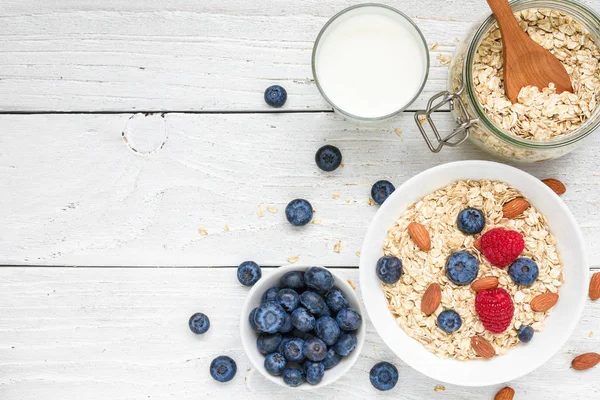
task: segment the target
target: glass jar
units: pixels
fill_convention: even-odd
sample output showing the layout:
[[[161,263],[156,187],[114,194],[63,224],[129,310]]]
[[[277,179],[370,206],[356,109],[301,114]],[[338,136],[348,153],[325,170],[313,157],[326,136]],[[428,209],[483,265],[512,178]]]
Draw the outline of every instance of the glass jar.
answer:
[[[476,52],[482,40],[497,21],[491,14],[481,23],[476,24],[457,48],[450,66],[448,91],[439,93],[430,99],[426,110],[416,111],[415,120],[431,151],[438,152],[445,146],[458,146],[468,138],[477,145],[488,152],[510,161],[535,162],[558,158],[573,150],[582,143],[582,140],[596,130],[600,124],[600,106],[596,107],[589,119],[576,129],[566,134],[547,140],[524,139],[507,132],[495,125],[479,103],[473,84],[473,66]],[[595,42],[600,46],[600,17],[593,10],[578,2],[571,0],[518,0],[510,3],[514,12],[532,8],[557,10],[571,16],[587,29]],[[458,126],[448,135],[441,136],[430,115],[446,105],[449,105],[452,114]],[[428,125],[436,138],[430,137],[427,131]],[[428,124],[424,123],[425,118]]]

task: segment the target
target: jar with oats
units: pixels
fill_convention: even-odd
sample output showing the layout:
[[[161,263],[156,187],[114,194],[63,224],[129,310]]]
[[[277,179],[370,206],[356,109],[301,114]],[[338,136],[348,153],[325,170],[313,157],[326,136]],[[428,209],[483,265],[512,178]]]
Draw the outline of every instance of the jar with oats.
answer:
[[[503,83],[503,58],[501,36],[493,14],[472,29],[458,46],[450,66],[449,89],[431,98],[426,110],[417,111],[415,120],[431,151],[438,152],[445,146],[453,147],[461,144],[468,138],[480,147],[493,154],[510,161],[533,162],[555,159],[573,150],[582,143],[583,139],[594,132],[600,124],[600,15],[581,3],[570,0],[517,0],[510,4],[521,26],[531,38],[553,53],[564,65],[571,78],[574,91],[557,94],[552,84],[547,88],[526,87],[521,90],[517,104],[512,104],[505,95]],[[430,115],[448,104],[457,125],[451,133],[440,133]]]

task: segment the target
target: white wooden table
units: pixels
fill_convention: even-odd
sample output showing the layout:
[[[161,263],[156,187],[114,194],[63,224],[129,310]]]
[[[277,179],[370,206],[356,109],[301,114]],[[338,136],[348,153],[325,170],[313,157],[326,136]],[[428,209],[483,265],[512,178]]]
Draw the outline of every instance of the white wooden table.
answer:
[[[490,158],[469,144],[434,155],[425,147],[409,112],[388,123],[361,128],[333,114],[311,79],[310,58],[312,43],[323,23],[336,12],[356,2],[348,0],[222,0],[186,1],[0,0],[0,323],[0,399],[93,399],[303,398],[302,394],[274,386],[250,366],[237,335],[240,308],[247,291],[235,278],[235,265],[248,258],[259,262],[266,274],[292,256],[299,256],[298,264],[320,264],[332,267],[358,285],[358,249],[375,208],[367,204],[371,183],[386,178],[398,185],[421,170],[452,160]],[[334,385],[310,394],[311,398],[491,399],[499,387],[471,389],[446,385],[445,391],[433,392],[438,383],[412,370],[388,350],[369,324],[367,342],[356,367]],[[580,326],[558,355],[537,371],[512,383],[520,399],[600,399],[600,368],[577,374],[568,367],[574,354],[600,349],[600,303],[588,303]],[[556,177],[567,183],[568,191],[563,197],[584,230],[593,270],[600,267],[600,173],[596,167],[600,152],[600,136],[596,133],[581,149],[559,160],[521,167],[539,178]],[[430,43],[440,43],[431,53],[432,65],[427,88],[413,107],[422,107],[429,96],[445,88],[447,69],[436,56],[450,55],[465,31],[487,10],[484,0],[397,0],[388,2],[413,17]],[[323,223],[292,230],[282,212],[288,201],[299,196],[309,199]],[[401,373],[396,390],[379,394],[368,382],[368,369],[381,359],[393,362]],[[325,143],[335,144],[343,151],[345,168],[326,175],[314,166],[314,151]],[[238,374],[230,384],[217,384],[207,373],[211,359],[225,353],[237,360]],[[269,109],[261,99],[265,87],[279,83],[288,89],[289,101],[281,111]],[[212,328],[203,338],[191,334],[186,321],[197,310],[210,315]],[[442,113],[439,123],[448,129],[452,118]],[[600,0],[586,0],[588,4],[600,10]],[[332,250],[338,241],[343,242],[340,254]]]

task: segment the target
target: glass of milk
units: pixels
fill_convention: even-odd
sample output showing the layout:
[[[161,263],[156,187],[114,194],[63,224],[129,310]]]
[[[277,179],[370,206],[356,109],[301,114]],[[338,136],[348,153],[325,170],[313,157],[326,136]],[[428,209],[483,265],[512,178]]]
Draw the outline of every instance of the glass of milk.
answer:
[[[315,81],[321,93],[337,112],[347,117],[362,121],[375,121],[390,118],[406,109],[420,94],[427,79],[429,67],[429,54],[426,42],[419,28],[403,13],[389,6],[378,4],[360,4],[346,9],[337,14],[326,23],[316,39],[312,56],[312,68]]]

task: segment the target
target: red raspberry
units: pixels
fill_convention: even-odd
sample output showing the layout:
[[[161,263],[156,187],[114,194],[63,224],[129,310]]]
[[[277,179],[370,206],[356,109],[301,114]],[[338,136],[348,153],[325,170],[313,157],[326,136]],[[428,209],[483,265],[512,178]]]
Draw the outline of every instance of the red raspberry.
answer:
[[[503,268],[511,264],[517,259],[524,249],[525,245],[523,237],[519,232],[500,228],[494,228],[482,235],[480,242],[480,247],[483,254],[492,265]]]
[[[483,290],[477,293],[475,300],[475,309],[484,327],[490,332],[498,334],[504,332],[509,326],[512,320],[514,313],[514,306],[510,295],[504,288],[495,288],[497,289]]]

